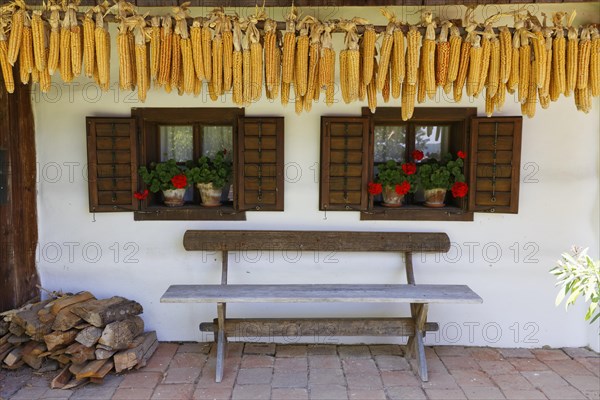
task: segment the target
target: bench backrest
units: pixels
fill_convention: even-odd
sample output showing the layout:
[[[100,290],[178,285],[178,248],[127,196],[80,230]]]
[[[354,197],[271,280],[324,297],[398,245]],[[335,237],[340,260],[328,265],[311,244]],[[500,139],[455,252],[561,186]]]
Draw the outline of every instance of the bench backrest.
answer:
[[[360,232],[338,231],[259,231],[247,230],[243,231],[233,230],[187,230],[184,236],[183,243],[185,249],[189,251],[232,251],[255,250],[294,250],[315,251],[366,252],[370,251],[385,252],[448,252],[450,248],[450,240],[446,233],[413,232]]]

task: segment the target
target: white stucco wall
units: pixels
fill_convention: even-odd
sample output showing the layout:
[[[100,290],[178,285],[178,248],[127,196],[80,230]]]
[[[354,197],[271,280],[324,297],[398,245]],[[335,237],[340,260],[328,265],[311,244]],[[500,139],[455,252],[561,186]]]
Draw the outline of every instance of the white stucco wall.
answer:
[[[37,156],[39,161],[38,188],[39,240],[38,267],[44,289],[70,291],[90,290],[98,297],[120,295],[138,300],[145,309],[143,316],[148,329],[156,329],[160,340],[202,340],[196,324],[216,317],[215,305],[159,304],[159,298],[171,283],[219,283],[220,258],[185,252],[181,240],[186,229],[242,229],[447,231],[454,245],[449,255],[438,259],[433,256],[415,258],[417,283],[466,283],[485,299],[482,305],[431,305],[429,320],[440,322],[441,332],[427,337],[429,343],[516,347],[598,345],[598,329],[583,322],[584,306],[581,302],[568,312],[554,306],[554,277],[547,273],[562,253],[574,244],[590,247],[590,255],[599,256],[599,143],[600,123],[598,98],[588,116],[575,110],[572,98],[562,98],[547,110],[538,109],[536,118],[523,120],[520,204],[519,215],[476,214],[474,222],[408,222],[360,221],[357,212],[318,212],[318,176],[320,115],[359,115],[362,104],[314,105],[310,114],[295,115],[293,105],[286,108],[263,99],[246,110],[247,115],[285,116],[285,156],[286,160],[285,213],[248,212],[246,222],[134,222],[131,213],[88,213],[85,116],[129,116],[131,107],[228,107],[231,103],[206,101],[206,93],[196,98],[150,90],[146,104],[139,104],[135,96],[115,90],[101,94],[86,79],[69,86],[57,83],[50,94],[34,93]],[[277,254],[272,264],[264,254],[260,263],[252,262],[257,254],[241,254],[239,264],[230,265],[230,282],[259,283],[321,282],[325,283],[404,282],[404,275],[399,255],[333,254],[302,254],[297,262],[289,262],[296,254]],[[232,305],[227,309],[231,317],[304,316],[394,316],[408,311],[404,305]],[[384,23],[376,8],[312,9],[314,15],[339,17],[366,16],[379,25]],[[465,99],[458,105],[441,99],[424,104],[429,107],[477,106],[480,116],[485,108],[482,99]],[[578,22],[597,20],[598,4],[577,4]],[[501,115],[520,115],[520,107],[510,96]],[[435,10],[451,17],[465,10],[458,6]],[[538,5],[525,5],[535,11],[571,10],[567,5],[538,9]],[[417,20],[412,8],[397,9],[410,22]],[[270,14],[279,19],[285,12],[276,8]],[[487,16],[497,11],[498,7],[482,9]],[[117,79],[117,63],[113,61],[112,78]],[[335,35],[337,50],[343,36]]]

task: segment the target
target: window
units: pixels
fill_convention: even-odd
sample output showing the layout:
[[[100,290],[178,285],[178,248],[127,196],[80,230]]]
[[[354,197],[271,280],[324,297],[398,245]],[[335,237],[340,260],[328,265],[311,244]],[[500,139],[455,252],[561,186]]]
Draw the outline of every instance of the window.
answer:
[[[402,122],[400,108],[378,108],[374,114],[364,107],[362,117],[321,117],[321,165],[320,210],[360,211],[362,220],[451,220],[468,221],[473,220],[473,211],[504,212],[516,212],[518,203],[518,180],[520,156],[520,117],[477,118],[475,108],[416,108],[412,120]],[[427,158],[441,159],[449,153],[455,156],[460,149],[470,155],[463,170],[470,189],[468,197],[457,199],[447,196],[445,207],[437,209],[422,206],[424,198],[422,191],[407,195],[402,208],[381,207],[382,195],[370,196],[367,191],[367,185],[377,174],[377,165],[392,160],[402,163],[412,161],[411,155],[414,150],[421,150]],[[491,131],[496,131],[493,144],[490,140]],[[494,174],[489,171],[503,171]],[[476,140],[481,134],[483,139]]]
[[[113,211],[134,211],[135,220],[236,220],[245,219],[245,211],[283,210],[283,117],[244,117],[244,109],[232,108],[140,108],[132,110],[132,118],[88,118],[88,155],[90,167],[90,212]],[[217,152],[224,149],[233,166],[233,178],[225,187],[219,207],[201,207],[198,190],[190,187],[186,193],[184,207],[165,207],[160,193],[150,193],[146,199],[139,201],[134,198],[133,193],[145,189],[145,185],[138,177],[137,172],[140,166],[172,159],[179,163],[197,159],[203,156],[213,157]],[[257,182],[251,171],[258,171],[260,178]]]

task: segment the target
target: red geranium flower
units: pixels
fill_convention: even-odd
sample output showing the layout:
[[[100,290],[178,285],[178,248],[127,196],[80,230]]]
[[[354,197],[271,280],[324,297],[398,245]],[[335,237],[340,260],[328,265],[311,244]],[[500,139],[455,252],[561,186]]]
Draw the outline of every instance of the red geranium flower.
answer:
[[[408,181],[404,181],[400,184],[398,184],[395,186],[395,190],[398,195],[406,195],[410,190],[411,186],[409,182]]]
[[[455,182],[451,189],[452,193],[453,196],[459,198],[466,196],[466,195],[468,191],[468,186],[466,183],[462,182]]]
[[[369,194],[373,195],[377,195],[381,193],[382,193],[382,185],[379,183],[368,182],[368,190]]]
[[[416,164],[414,163],[406,163],[402,164],[402,170],[403,170],[405,174],[410,175],[415,174],[417,169]]]
[[[465,159],[466,157],[466,153],[461,150],[460,149],[457,153],[457,156],[462,159]]]
[[[424,158],[424,154],[423,152],[419,150],[416,150],[412,152],[412,156],[415,161],[419,161],[423,159]]]
[[[149,193],[147,189],[142,192],[136,192],[134,193],[134,197],[138,200],[143,200],[147,198]]]
[[[187,186],[187,178],[184,174],[180,174],[175,176],[171,179],[171,182],[175,188],[179,189],[184,188]]]

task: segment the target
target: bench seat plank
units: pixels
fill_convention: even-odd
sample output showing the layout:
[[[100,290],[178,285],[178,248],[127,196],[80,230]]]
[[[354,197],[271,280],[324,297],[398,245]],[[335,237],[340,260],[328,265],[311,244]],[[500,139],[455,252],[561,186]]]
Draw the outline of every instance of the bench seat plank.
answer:
[[[194,303],[198,302],[213,303],[244,303],[249,302],[258,303],[262,302],[273,303],[341,302],[360,302],[383,303],[408,302],[413,303],[481,303],[482,299],[466,285],[459,285],[423,284],[419,285],[397,284],[301,284],[251,285],[230,284],[226,285],[171,285],[161,298],[162,303]]]

